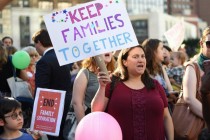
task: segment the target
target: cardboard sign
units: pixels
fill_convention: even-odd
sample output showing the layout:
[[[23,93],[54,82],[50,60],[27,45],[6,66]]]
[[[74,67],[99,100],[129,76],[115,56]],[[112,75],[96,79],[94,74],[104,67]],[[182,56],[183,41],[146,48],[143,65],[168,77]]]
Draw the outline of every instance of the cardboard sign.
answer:
[[[64,106],[64,102],[66,91],[56,90],[46,89],[42,88],[38,88],[36,94],[33,110],[32,120],[30,129],[33,130],[37,130],[49,135],[58,136],[59,134],[61,121],[63,113]]]
[[[178,51],[178,50],[182,43],[184,39],[185,32],[184,21],[182,20],[176,24],[166,32],[164,34],[169,44],[169,47],[174,51]]]
[[[63,10],[54,12],[43,17],[48,31],[60,65],[63,65],[81,60],[90,57],[109,52],[138,45],[138,42],[131,23],[125,6],[122,0],[97,0],[65,9]]]

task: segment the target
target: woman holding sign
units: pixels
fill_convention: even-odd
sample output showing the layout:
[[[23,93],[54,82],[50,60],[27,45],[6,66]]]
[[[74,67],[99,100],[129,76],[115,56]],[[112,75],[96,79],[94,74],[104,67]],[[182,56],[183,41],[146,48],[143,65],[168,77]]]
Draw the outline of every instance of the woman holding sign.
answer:
[[[118,65],[116,70],[114,74],[117,78],[113,85],[113,81],[109,84],[109,76],[103,72],[99,72],[98,76],[99,82],[99,88],[92,102],[92,111],[105,111],[114,117],[118,122],[122,130],[123,140],[165,140],[165,136],[167,140],[173,140],[174,133],[173,126],[170,114],[169,114],[167,101],[164,90],[161,85],[157,81],[150,78],[149,74],[145,71],[146,67],[146,60],[144,51],[141,45],[135,46],[135,47],[123,49],[120,53],[118,59]],[[110,88],[113,88],[112,92],[111,92]]]
[[[97,75],[96,75],[98,71],[95,59],[94,57],[90,57],[92,58],[85,59],[82,63],[82,68],[78,73],[74,82],[73,88],[72,101],[72,102],[77,120],[79,122],[85,115],[86,114],[91,112],[91,102],[97,91],[99,84],[98,82]],[[113,55],[112,57],[112,53],[107,53],[102,55],[105,63],[108,70],[109,71],[113,72],[115,68],[115,61]],[[86,110],[84,106],[84,104],[87,108]]]

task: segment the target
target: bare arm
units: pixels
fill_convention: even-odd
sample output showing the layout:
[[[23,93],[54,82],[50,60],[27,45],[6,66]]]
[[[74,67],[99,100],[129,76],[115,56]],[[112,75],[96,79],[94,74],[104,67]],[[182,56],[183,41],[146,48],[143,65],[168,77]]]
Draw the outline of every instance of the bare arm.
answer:
[[[24,80],[25,81],[27,81],[29,78],[25,70],[20,70],[20,78]]]
[[[166,134],[166,139],[169,140],[174,140],[174,128],[171,116],[169,112],[168,108],[164,108],[164,126]]]
[[[168,76],[166,71],[164,67],[162,65],[162,68],[164,79],[167,85],[167,88],[169,92],[172,91],[173,91],[173,89]]]
[[[80,70],[75,79],[73,87],[72,98],[72,102],[74,109],[75,114],[78,122],[85,116],[85,112],[84,103],[85,92],[87,85],[88,82],[86,77],[83,71],[81,70]]]
[[[91,103],[91,108],[92,112],[97,111],[104,111],[106,109],[108,102],[109,99],[106,97],[105,96],[105,89],[107,84],[110,80],[109,81],[109,76],[105,74],[107,73],[102,72],[99,72],[98,75],[99,84],[99,88],[97,92],[96,93],[96,94]]]
[[[197,80],[195,71],[193,67],[192,66],[188,66],[186,69],[185,74],[183,78],[183,93],[184,101],[185,99],[186,103],[188,103],[190,108],[192,112],[199,116],[201,118],[203,118],[202,111],[202,105],[200,101],[196,99],[196,92]]]
[[[169,78],[170,82],[172,85],[177,87],[178,88],[182,88],[180,87],[182,86],[177,83],[176,82],[173,78]]]

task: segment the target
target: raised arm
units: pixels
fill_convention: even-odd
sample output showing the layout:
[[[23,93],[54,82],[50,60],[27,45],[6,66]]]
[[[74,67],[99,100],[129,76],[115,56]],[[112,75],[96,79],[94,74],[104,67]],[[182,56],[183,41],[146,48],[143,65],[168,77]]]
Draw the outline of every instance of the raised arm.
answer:
[[[163,65],[162,68],[164,79],[167,85],[167,88],[169,92],[173,91],[173,89],[168,76],[166,71]]]
[[[110,76],[106,75],[107,74],[103,72],[99,72],[98,75],[99,85],[99,89],[98,89],[96,94],[91,103],[91,108],[92,112],[97,111],[105,111],[105,110],[107,106],[108,102],[109,99],[106,97],[105,96],[105,91],[107,83],[109,83],[109,77]]]

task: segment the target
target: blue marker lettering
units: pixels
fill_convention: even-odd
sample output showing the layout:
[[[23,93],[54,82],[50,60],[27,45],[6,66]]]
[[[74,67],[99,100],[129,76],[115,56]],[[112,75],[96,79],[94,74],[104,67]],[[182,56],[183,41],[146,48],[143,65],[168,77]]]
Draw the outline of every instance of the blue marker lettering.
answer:
[[[68,52],[69,48],[64,48],[59,50],[58,51],[58,52],[62,52],[66,61],[68,61],[66,53],[67,50]]]
[[[80,56],[80,52],[78,47],[76,46],[75,45],[72,49],[72,53],[75,58],[79,57]]]
[[[91,47],[88,46],[88,43],[84,43],[83,46],[83,50],[85,53],[89,53],[91,51]],[[86,47],[87,45],[87,49]]]

